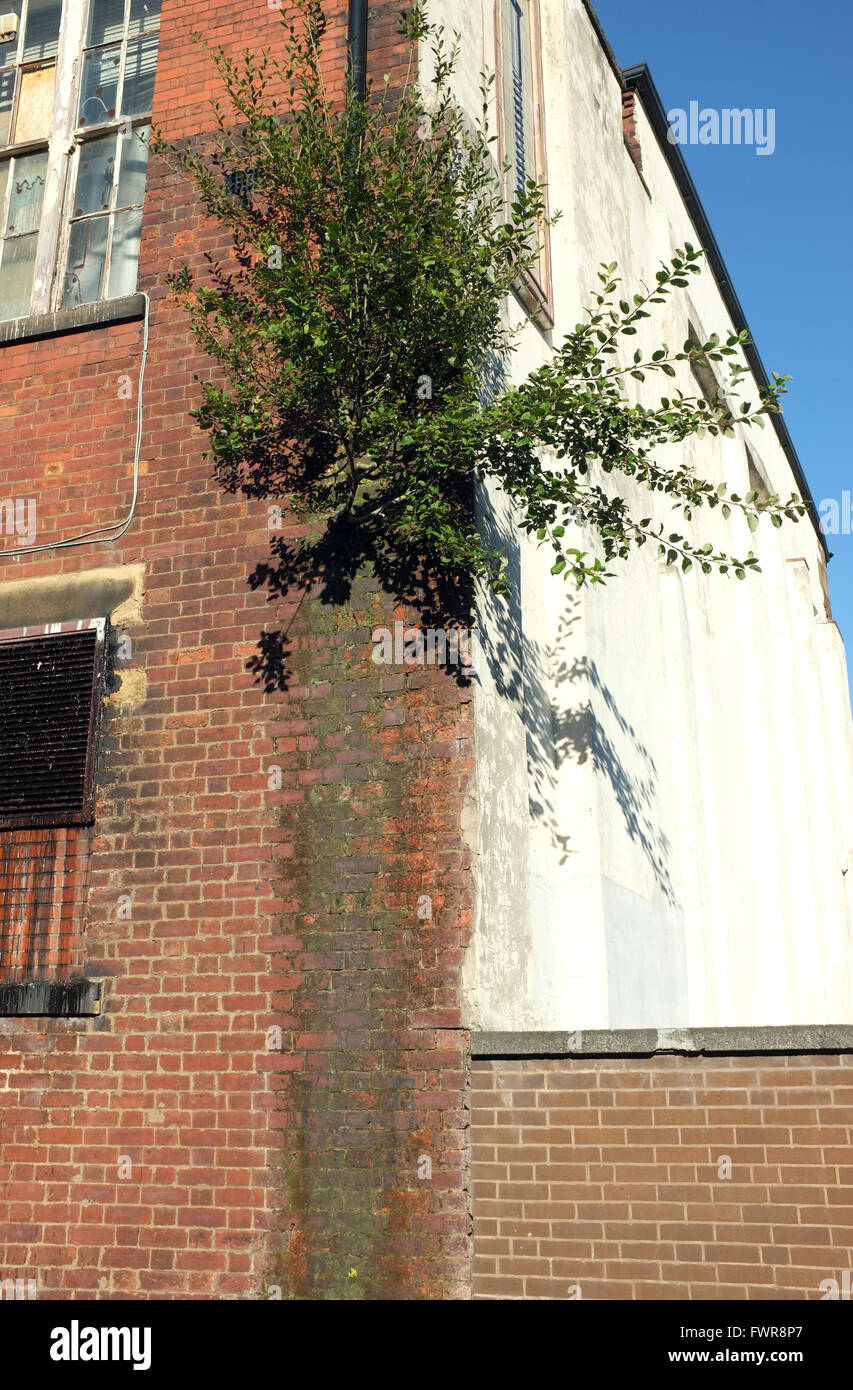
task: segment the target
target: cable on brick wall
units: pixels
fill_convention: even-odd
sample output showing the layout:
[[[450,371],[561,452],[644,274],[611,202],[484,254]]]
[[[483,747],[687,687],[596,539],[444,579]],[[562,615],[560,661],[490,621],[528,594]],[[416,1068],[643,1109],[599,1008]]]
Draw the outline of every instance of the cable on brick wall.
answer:
[[[145,306],[143,334],[143,345],[137,392],[137,425],[133,469],[133,492],[129,512],[124,521],[83,533],[76,537],[29,547],[18,548],[2,552],[2,558],[35,554],[46,551],[102,542],[114,543],[129,529],[134,517],[138,498],[139,484],[139,469],[142,435],[144,378],[148,352],[150,305],[149,295],[143,291]]]

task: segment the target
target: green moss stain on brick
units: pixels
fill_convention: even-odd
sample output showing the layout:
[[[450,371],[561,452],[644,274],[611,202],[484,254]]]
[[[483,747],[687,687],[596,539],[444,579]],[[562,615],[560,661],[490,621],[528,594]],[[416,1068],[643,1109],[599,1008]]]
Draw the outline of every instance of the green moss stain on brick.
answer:
[[[463,1036],[458,1019],[459,930],[464,917],[467,865],[447,869],[441,851],[459,835],[459,810],[469,769],[467,693],[441,672],[411,674],[372,663],[371,631],[389,620],[387,601],[362,581],[349,608],[337,610],[314,601],[303,606],[295,625],[297,686],[284,706],[282,747],[289,749],[285,784],[298,794],[283,807],[283,829],[292,852],[285,860],[283,931],[300,984],[293,993],[289,1023],[298,1069],[289,1073],[285,1087],[280,1260],[275,1276],[288,1299],[444,1298],[458,1291],[467,1254]],[[457,737],[458,755],[438,758],[430,746],[447,738],[448,727]],[[418,920],[418,898],[427,893],[433,900],[433,920]]]

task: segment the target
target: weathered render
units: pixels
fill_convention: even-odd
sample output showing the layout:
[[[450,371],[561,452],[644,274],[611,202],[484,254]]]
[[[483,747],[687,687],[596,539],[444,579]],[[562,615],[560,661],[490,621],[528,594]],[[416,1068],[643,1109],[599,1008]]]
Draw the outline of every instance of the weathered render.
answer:
[[[809,519],[775,530],[766,517],[753,538],[742,516],[697,511],[689,535],[740,555],[754,547],[763,571],[742,581],[666,567],[651,544],[621,566],[606,585],[582,589],[550,574],[551,554],[514,528],[504,500],[488,495],[482,509],[506,535],[519,592],[507,606],[483,600],[483,670],[474,701],[477,757],[476,927],[466,960],[466,1021],[476,1030],[853,1023],[853,940],[848,856],[853,842],[853,746],[843,644],[830,612],[823,541]],[[551,206],[563,214],[551,232],[555,327],[525,326],[514,372],[523,373],[542,361],[581,316],[601,262],[615,261],[631,293],[697,231],[639,97],[632,106],[642,171],[624,138],[620,79],[582,0],[541,0],[543,128]],[[799,487],[773,426],[727,438],[709,436],[683,444],[697,473],[742,494],[762,485],[786,498]],[[735,328],[710,268],[656,313],[632,343],[649,349]],[[435,7],[463,36],[459,95],[473,116],[479,110],[478,71],[494,62],[494,6],[484,0],[467,7],[463,17],[447,2]],[[673,515],[658,495],[637,513],[665,521]],[[631,385],[643,400],[656,400],[664,388],[652,379]],[[676,384],[691,395],[701,389],[684,363]]]

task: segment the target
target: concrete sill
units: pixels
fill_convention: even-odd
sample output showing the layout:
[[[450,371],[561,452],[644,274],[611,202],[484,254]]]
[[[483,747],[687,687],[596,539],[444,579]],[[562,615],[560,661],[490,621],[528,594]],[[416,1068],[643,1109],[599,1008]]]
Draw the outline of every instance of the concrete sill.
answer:
[[[517,1032],[471,1032],[471,1049],[473,1058],[570,1057],[624,1057],[663,1054],[708,1055],[735,1055],[815,1053],[853,1053],[853,1025],[818,1025],[643,1029],[579,1030],[575,1033],[537,1031]]]
[[[31,981],[0,984],[0,1017],[91,1017],[100,1014],[100,982],[84,979],[64,981]]]
[[[29,340],[47,337],[73,331],[100,327],[143,318],[145,313],[145,299],[143,294],[139,293],[121,298],[77,306],[47,314],[31,316],[0,322],[0,346],[14,344]]]

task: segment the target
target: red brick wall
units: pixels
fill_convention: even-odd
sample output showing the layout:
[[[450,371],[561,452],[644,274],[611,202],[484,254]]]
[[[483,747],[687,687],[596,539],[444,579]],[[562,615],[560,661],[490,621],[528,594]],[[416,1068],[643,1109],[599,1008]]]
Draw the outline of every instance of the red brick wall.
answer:
[[[474,1200],[474,1296],[478,1298],[589,1299],[821,1299],[820,1282],[853,1270],[853,1056],[686,1058],[475,1061],[472,1072],[472,1173]]]
[[[377,1297],[464,1297],[469,1263],[466,1161],[466,1040],[458,1012],[458,972],[470,911],[468,872],[458,825],[470,765],[468,693],[447,676],[378,668],[370,661],[372,626],[394,621],[393,607],[365,578],[352,603],[336,611],[312,597],[272,604],[246,578],[270,554],[266,504],[225,496],[212,481],[203,438],[188,415],[208,368],[164,289],[164,275],[184,257],[197,267],[221,244],[216,230],[202,223],[189,189],[159,161],[151,161],[139,281],[151,296],[151,351],[146,378],[139,505],[133,525],[119,543],[66,550],[3,565],[2,579],[26,579],[125,564],[144,565],[143,617],[125,628],[134,646],[102,728],[82,959],[87,977],[103,981],[101,1016],[94,1019],[0,1018],[0,1278],[36,1277],[39,1297],[262,1297]],[[118,521],[129,507],[142,326],[134,321],[0,348],[0,496],[35,496],[39,542]],[[203,140],[209,128],[210,61],[188,36],[194,28],[234,49],[275,41],[277,15],[263,5],[165,0],[154,118],[167,136]],[[292,620],[294,678],[287,695],[267,695],[247,668],[263,629]],[[388,3],[371,7],[371,72],[398,71]],[[330,82],[341,78],[346,3],[329,4],[333,22],[325,60]],[[433,898],[432,920],[416,916],[420,893]]]
[[[91,832],[88,826],[15,829],[0,832],[0,953],[0,982],[80,977],[85,969],[84,925],[88,895]]]

